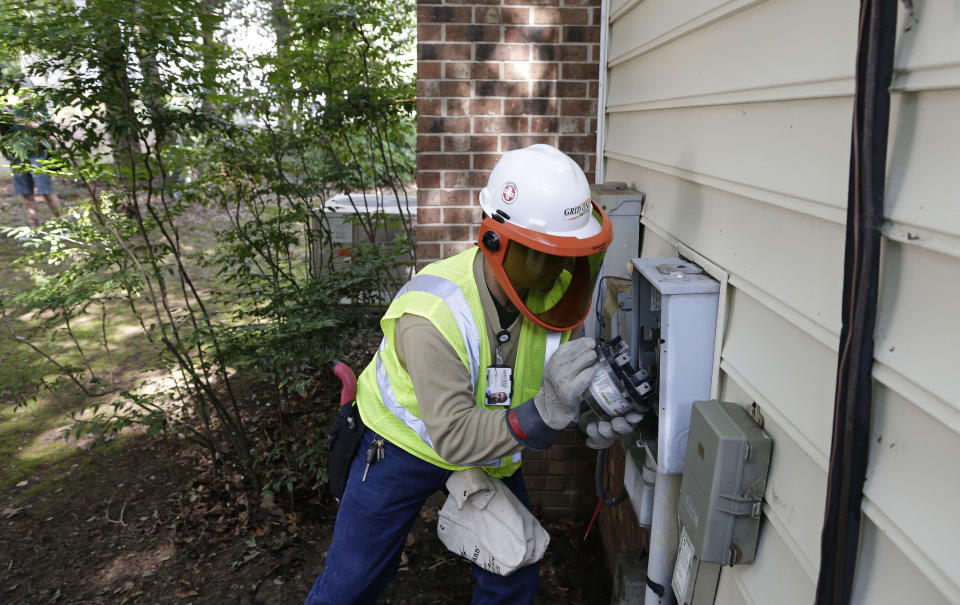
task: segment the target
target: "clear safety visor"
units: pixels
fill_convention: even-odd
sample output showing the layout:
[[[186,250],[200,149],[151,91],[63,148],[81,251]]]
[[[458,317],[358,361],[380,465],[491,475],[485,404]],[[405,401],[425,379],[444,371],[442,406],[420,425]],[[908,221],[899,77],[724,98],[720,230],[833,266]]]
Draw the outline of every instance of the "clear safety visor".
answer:
[[[587,238],[566,237],[542,234],[488,218],[482,222],[480,235],[481,247],[501,286],[515,307],[540,327],[555,331],[568,331],[581,324],[589,312],[594,286],[599,276],[606,249],[612,241],[612,227],[606,213],[593,202],[593,216],[600,224],[600,232]],[[499,245],[494,251],[482,243],[489,230],[496,234]]]

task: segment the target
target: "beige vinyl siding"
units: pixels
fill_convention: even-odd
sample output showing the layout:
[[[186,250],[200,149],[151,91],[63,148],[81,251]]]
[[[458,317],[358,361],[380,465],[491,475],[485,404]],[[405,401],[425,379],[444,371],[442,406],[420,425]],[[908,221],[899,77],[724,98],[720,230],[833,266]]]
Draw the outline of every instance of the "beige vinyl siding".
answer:
[[[677,2],[669,0],[611,0],[604,145],[605,181],[623,181],[646,194],[644,256],[672,256],[682,243],[729,274],[721,349],[719,395],[729,401],[758,404],[775,443],[756,564],[722,569],[717,604],[811,603],[816,582],[830,445],[842,288],[850,130],[859,2],[827,0],[788,0]],[[960,539],[955,510],[960,498],[960,132],[960,12],[953,3],[917,3],[916,20],[907,24],[902,6],[893,87],[882,268],[875,353],[875,412],[864,504],[863,537],[854,603],[960,603],[960,559],[953,554]]]
[[[936,566],[940,572],[929,579],[937,584],[943,584],[960,576],[960,557],[956,557],[956,547],[960,542],[960,525],[956,521],[957,504],[960,500],[960,442],[955,431],[892,389],[879,384],[875,391],[875,405],[870,463],[865,492],[864,509],[877,525],[904,549],[916,551],[915,555],[929,560],[927,567]]]
[[[626,77],[610,83],[608,102],[610,108],[706,105],[768,99],[819,97],[852,93],[853,62],[838,60],[855,54],[856,37],[847,34],[857,28],[857,12],[855,3],[826,0],[706,3],[644,2],[611,26],[611,50],[608,63]],[[672,29],[652,38],[657,42],[628,49],[636,40],[629,27],[635,22],[657,23],[657,19],[646,14],[665,4],[681,4],[693,8],[702,4],[723,6],[707,14],[709,18],[661,23]],[[671,67],[685,62],[683,72]]]
[[[869,517],[865,519],[861,540],[859,570],[854,589],[854,602],[869,605],[955,605],[958,601],[953,597],[947,597],[933,583],[926,581],[924,574],[896,543],[872,522]]]
[[[751,602],[747,601],[739,585],[732,579],[732,574],[721,575],[719,579],[716,600],[717,603],[723,603],[729,605],[755,605]]]

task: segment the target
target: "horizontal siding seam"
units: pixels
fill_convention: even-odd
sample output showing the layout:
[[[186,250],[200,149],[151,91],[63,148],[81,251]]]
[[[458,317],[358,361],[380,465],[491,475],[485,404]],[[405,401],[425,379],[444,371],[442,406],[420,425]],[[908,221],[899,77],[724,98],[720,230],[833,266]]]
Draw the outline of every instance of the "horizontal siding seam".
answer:
[[[736,382],[761,408],[762,413],[769,416],[789,433],[797,445],[826,473],[829,466],[829,458],[828,453],[823,451],[814,443],[782,412],[768,399],[735,368],[729,360],[723,358],[720,369]]]
[[[960,235],[928,227],[913,224],[891,217],[885,221],[881,228],[881,233],[890,240],[904,244],[921,248],[937,253],[956,258],[960,258]]]
[[[605,151],[605,157],[709,187],[808,216],[841,225],[846,225],[846,209],[816,200],[796,196],[751,185],[691,171],[615,151],[611,151],[608,147]]]
[[[946,598],[949,603],[960,603],[960,587],[901,530],[874,501],[865,495],[861,505],[861,510],[866,514],[882,533],[888,537],[891,541]]]
[[[835,354],[839,351],[839,332],[835,331],[804,314],[795,308],[739,275],[733,274],[730,278],[730,283],[739,290],[822,344]]]
[[[728,273],[728,284],[736,288],[816,340],[836,354],[839,350],[839,332],[832,330],[808,316],[744,278],[717,264],[718,268]],[[641,224],[645,227],[650,229],[675,248],[680,256],[680,240],[675,236],[646,216],[641,216]],[[682,246],[689,248],[686,244]]]
[[[724,4],[677,25],[629,51],[611,59],[608,63],[609,68],[664,45],[756,5],[767,0],[730,0]],[[630,11],[622,8],[611,14],[611,24]]]
[[[890,90],[895,93],[910,92],[917,92],[960,88],[960,62],[914,66],[896,70]]]
[[[773,84],[745,88],[660,98],[630,103],[607,104],[605,109],[609,113],[621,113],[635,111],[646,111],[673,108],[682,108],[757,103],[785,102],[789,101],[846,97],[853,98],[854,84],[852,75],[808,82]]]
[[[774,508],[765,500],[763,506],[764,513],[776,530],[810,580],[815,583],[818,577],[818,566],[819,562],[815,562],[807,556],[793,536]]]
[[[611,13],[609,20],[610,24],[614,23],[641,3],[644,0],[628,0]]]
[[[854,87],[853,75],[802,82],[772,83],[742,88],[657,98],[627,103],[607,103],[604,108],[607,113],[620,113],[668,109],[758,103],[801,101],[805,100],[850,97],[852,102]],[[899,74],[901,85],[892,87],[891,92],[898,93],[950,90],[960,88],[960,65],[944,67],[919,68]],[[616,63],[609,61],[608,70],[623,62]]]
[[[960,602],[960,588],[953,582],[893,523],[876,503],[866,498],[863,504],[863,510],[884,533],[889,536],[894,543],[936,586],[952,602]],[[728,359],[721,362],[721,369],[741,387],[761,407],[761,411],[769,416],[789,434],[805,453],[809,456],[827,473],[829,459],[788,419],[743,376]],[[796,543],[789,531],[780,523],[775,511],[766,500],[763,509],[774,525],[779,525],[778,532],[797,557],[804,569],[809,573],[813,565]],[[875,379],[877,371],[875,366]]]
[[[960,411],[946,400],[917,383],[892,366],[888,365],[879,359],[875,359],[872,374],[874,380],[897,393],[919,410],[930,416],[938,423],[947,427],[960,437]]]
[[[650,229],[677,250],[677,254],[679,255],[679,247],[678,249],[679,240],[674,236],[642,214],[640,221],[643,226]]]

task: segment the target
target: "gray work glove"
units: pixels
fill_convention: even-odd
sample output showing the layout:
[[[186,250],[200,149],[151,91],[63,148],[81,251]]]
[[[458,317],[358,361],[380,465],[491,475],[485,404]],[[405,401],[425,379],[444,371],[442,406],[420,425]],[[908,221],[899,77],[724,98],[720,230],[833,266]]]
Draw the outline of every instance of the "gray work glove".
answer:
[[[588,447],[595,449],[606,449],[613,445],[620,438],[633,432],[635,427],[644,418],[643,414],[636,412],[629,412],[624,416],[616,417],[609,421],[600,419],[596,416],[585,424],[584,429],[588,437],[586,443]]]
[[[579,418],[579,405],[582,395],[590,385],[595,369],[597,358],[595,350],[596,343],[593,338],[586,337],[569,341],[559,346],[546,365],[541,388],[534,399],[534,404],[544,423],[552,429],[562,430]]]

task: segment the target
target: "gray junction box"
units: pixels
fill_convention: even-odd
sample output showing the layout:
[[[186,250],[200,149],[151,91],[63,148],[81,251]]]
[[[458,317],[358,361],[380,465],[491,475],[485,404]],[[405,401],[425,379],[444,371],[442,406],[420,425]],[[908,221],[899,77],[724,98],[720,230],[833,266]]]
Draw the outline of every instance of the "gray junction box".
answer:
[[[701,561],[729,565],[752,562],[755,558],[762,501],[771,456],[772,442],[744,408],[738,404],[715,401],[699,401],[693,403],[688,437],[685,468],[682,481],[679,504],[679,517],[696,555]]]

